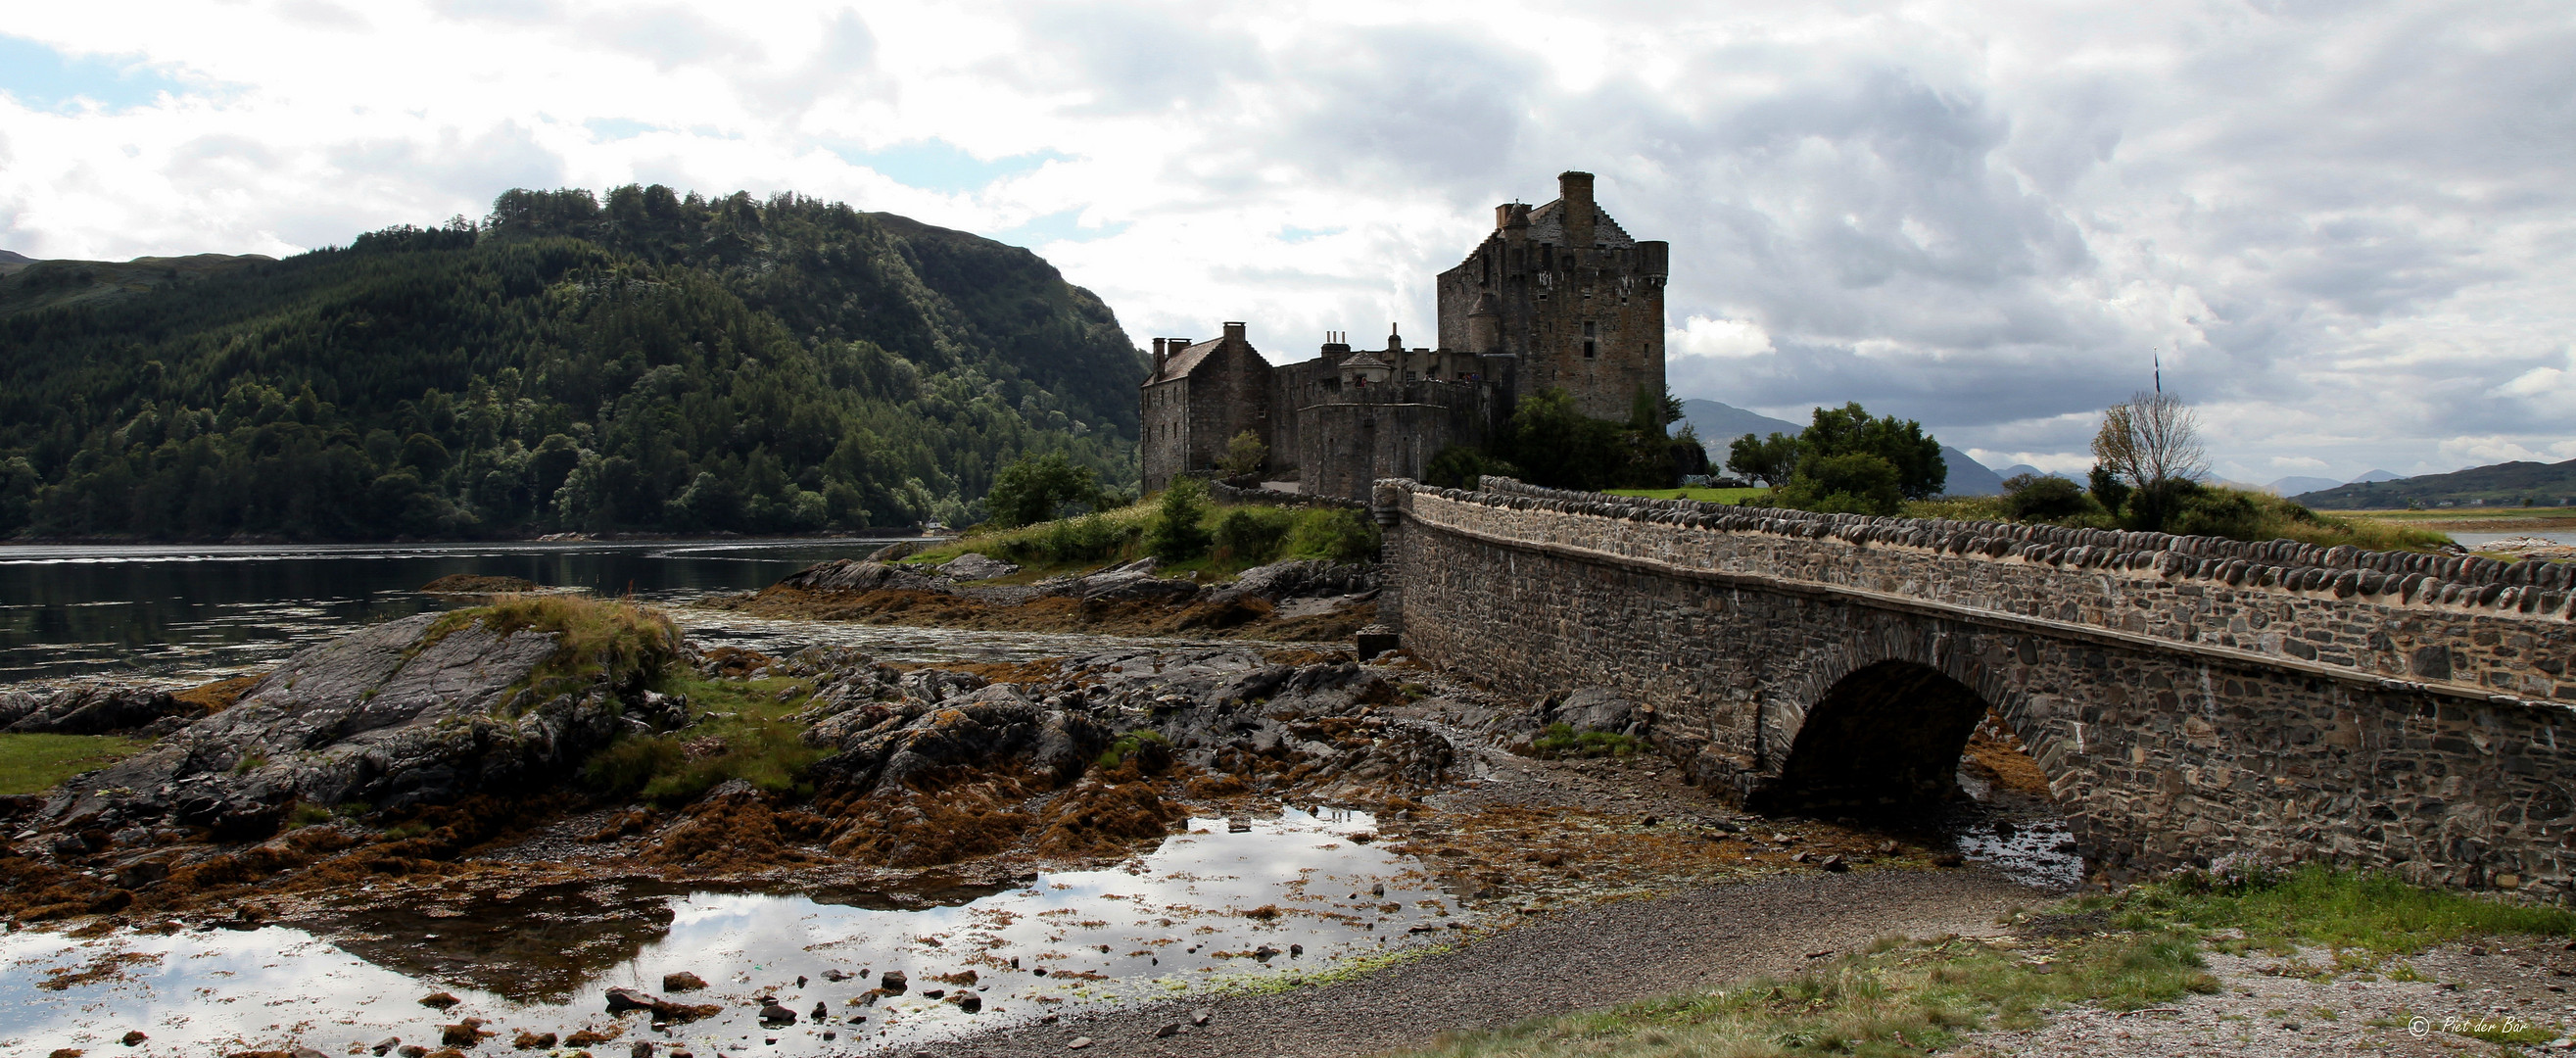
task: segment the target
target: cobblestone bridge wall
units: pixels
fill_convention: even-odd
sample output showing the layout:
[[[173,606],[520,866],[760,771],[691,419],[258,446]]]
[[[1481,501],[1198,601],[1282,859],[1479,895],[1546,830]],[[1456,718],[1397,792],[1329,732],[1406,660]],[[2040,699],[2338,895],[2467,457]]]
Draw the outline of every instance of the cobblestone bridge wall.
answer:
[[[1473,492],[1381,481],[1375,498],[1397,572],[1381,605],[1419,658],[1519,689],[1618,686],[1657,708],[1656,740],[1706,782],[1745,799],[1823,804],[1861,793],[1883,800],[1905,761],[1937,763],[1943,785],[1968,730],[1959,705],[1993,708],[2023,739],[2073,818],[2088,859],[2114,874],[2241,856],[2270,862],[2315,859],[2388,867],[2424,882],[2519,890],[2539,899],[2568,899],[2576,813],[2576,744],[2559,740],[2576,688],[2565,669],[2576,648],[2566,567],[2129,533],[1760,510],[1553,491],[1493,478]],[[1798,790],[1836,774],[1860,774],[1852,790]]]

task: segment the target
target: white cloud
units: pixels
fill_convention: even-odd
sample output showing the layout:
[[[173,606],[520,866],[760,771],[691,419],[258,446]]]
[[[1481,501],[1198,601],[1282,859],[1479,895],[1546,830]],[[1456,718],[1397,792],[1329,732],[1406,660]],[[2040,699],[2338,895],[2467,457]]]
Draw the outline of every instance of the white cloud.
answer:
[[[1746,407],[1793,410],[1851,400],[1916,419],[1982,458],[2079,471],[2099,408],[2150,384],[2149,351],[2163,356],[2166,386],[2199,402],[2225,465],[2345,474],[2567,453],[2569,325],[2576,322],[2576,27],[2557,4],[2511,0],[2148,7],[2026,0],[1628,5],[1270,3],[1259,6],[995,1],[855,7],[791,2],[277,0],[266,5],[40,5],[14,12],[7,33],[75,59],[55,83],[22,83],[40,62],[0,67],[0,246],[45,256],[294,251],[381,226],[479,214],[505,186],[666,181],[709,193],[795,191],[1021,239],[1107,299],[1134,335],[1207,335],[1221,319],[1245,319],[1274,360],[1304,357],[1325,329],[1432,340],[1430,279],[1481,238],[1497,201],[1549,199],[1558,169],[1597,171],[1603,202],[1633,234],[1673,243],[1670,346],[1676,389]],[[116,71],[173,71],[155,99]]]

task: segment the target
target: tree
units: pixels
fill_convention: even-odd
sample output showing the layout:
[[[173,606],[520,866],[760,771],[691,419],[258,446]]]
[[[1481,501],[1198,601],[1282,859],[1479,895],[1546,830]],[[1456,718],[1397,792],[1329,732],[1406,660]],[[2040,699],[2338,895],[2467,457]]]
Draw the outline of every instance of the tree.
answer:
[[[2159,392],[2142,392],[2108,409],[2091,447],[2097,459],[2132,487],[2149,487],[2173,479],[2198,479],[2209,471],[2206,453],[2199,438],[2197,414],[2177,396]]]
[[[1219,461],[1219,466],[1230,477],[1238,477],[1252,474],[1259,470],[1265,462],[1268,452],[1267,447],[1253,430],[1246,429],[1231,438],[1224,455]]]
[[[1147,528],[1143,543],[1149,554],[1166,561],[1185,561],[1206,554],[1212,542],[1211,533],[1201,524],[1212,507],[1205,486],[1195,478],[1182,477],[1172,482],[1162,495],[1159,509]]]
[[[2098,461],[2133,490],[2126,498],[2129,523],[2138,528],[2160,532],[2198,491],[2197,480],[2208,472],[2207,455],[2198,437],[2197,414],[2177,396],[2160,392],[2142,392],[2108,409],[2091,447]]]
[[[1810,425],[1799,437],[1800,463],[1852,453],[1876,455],[1896,469],[1898,490],[1907,499],[1924,499],[1940,494],[1946,483],[1947,468],[1936,439],[1924,433],[1918,421],[1874,417],[1855,401],[1837,409],[1815,408]]]
[[[2053,475],[2023,474],[2003,481],[2003,511],[2014,520],[2044,520],[2062,518],[2088,511],[2092,505],[2081,486],[2071,480]]]
[[[1900,512],[1903,501],[1897,467],[1884,458],[1865,452],[1849,452],[1812,458],[1802,461],[1799,472],[1775,494],[1780,503],[1794,508],[1832,513],[1887,515]]]
[[[2132,491],[2129,485],[2121,481],[2117,473],[2103,463],[2097,462],[2089,472],[2089,490],[2093,498],[2108,513],[2117,517]]]
[[[1727,465],[1737,473],[1759,481],[1766,486],[1777,487],[1786,483],[1797,469],[1799,455],[1798,438],[1775,431],[1763,440],[1749,433],[1731,443]]]
[[[1039,454],[1025,454],[997,474],[985,501],[990,520],[999,527],[1008,528],[1054,520],[1062,506],[1069,503],[1094,503],[1099,489],[1091,469],[1075,465],[1062,451]]]

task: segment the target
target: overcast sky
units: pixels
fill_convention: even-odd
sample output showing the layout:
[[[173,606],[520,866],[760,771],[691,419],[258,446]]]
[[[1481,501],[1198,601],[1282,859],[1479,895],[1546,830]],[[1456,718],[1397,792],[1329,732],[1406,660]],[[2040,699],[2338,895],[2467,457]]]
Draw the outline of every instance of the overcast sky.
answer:
[[[2238,480],[2440,471],[2504,459],[2576,459],[2576,4],[2349,0],[1648,4],[1368,3],[578,4],[502,0],[17,4],[0,35],[0,247],[42,258],[299,251],[385,225],[481,215],[500,189],[658,182],[714,194],[792,190],[1031,246],[1111,304],[1132,337],[1209,334],[1239,318],[1274,361],[1310,357],[1325,330],[1433,340],[1431,279],[1483,237],[1498,201],[1552,199],[1558,170],[1598,172],[1600,199],[1632,234],[1673,244],[1669,342],[1674,390],[1799,420],[1820,401],[1913,417],[1986,463],[2081,471],[2101,407],[2149,384],[2150,350],[2162,350],[2166,384],[2201,407],[2221,475]]]

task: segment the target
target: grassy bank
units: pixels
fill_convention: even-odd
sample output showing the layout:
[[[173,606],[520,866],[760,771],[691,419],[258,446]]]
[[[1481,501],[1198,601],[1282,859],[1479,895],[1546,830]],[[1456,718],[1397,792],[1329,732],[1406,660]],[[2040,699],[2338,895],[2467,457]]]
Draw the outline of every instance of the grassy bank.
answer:
[[[0,734],[0,795],[22,795],[40,793],[74,775],[104,767],[145,748],[147,742],[115,736],[89,736],[54,734]]]
[[[1376,528],[1359,512],[1336,509],[1292,509],[1253,504],[1210,504],[1196,523],[1212,542],[1202,555],[1161,564],[1165,574],[1198,574],[1205,578],[1224,578],[1255,566],[1288,559],[1356,560],[1375,552],[1379,538]],[[1146,501],[1108,511],[1011,528],[976,527],[960,538],[901,560],[905,565],[934,566],[970,552],[1018,563],[1023,569],[1000,583],[1028,583],[1056,575],[1127,563],[1147,556],[1151,526],[1162,512],[1151,496]]]
[[[1951,1049],[1981,1028],[2032,1028],[2050,1011],[2084,1004],[2121,1012],[2159,1006],[2219,989],[2201,954],[2213,946],[2288,952],[2300,946],[2327,948],[2340,967],[2366,969],[2443,942],[2507,934],[2576,935],[2576,915],[2561,909],[2512,907],[2460,894],[2419,889],[2379,876],[2311,869],[2288,875],[2223,884],[2187,879],[2066,902],[2018,919],[2014,937],[1887,939],[1804,974],[1748,979],[1710,990],[1662,997],[1601,1011],[1534,1020],[1503,1030],[1450,1036],[1414,1055],[1470,1058],[1828,1055],[1891,1056]]]

